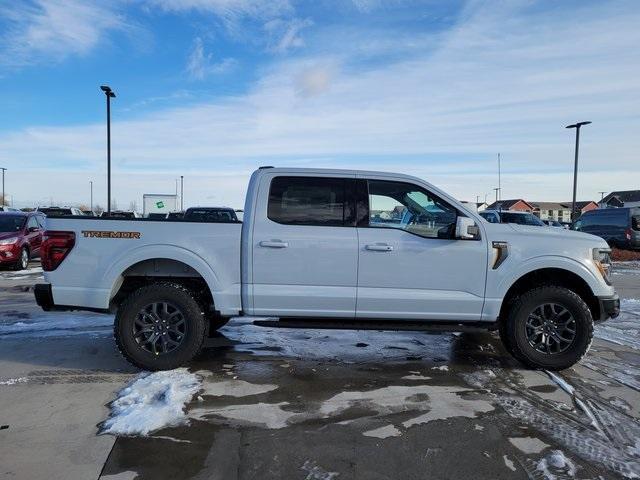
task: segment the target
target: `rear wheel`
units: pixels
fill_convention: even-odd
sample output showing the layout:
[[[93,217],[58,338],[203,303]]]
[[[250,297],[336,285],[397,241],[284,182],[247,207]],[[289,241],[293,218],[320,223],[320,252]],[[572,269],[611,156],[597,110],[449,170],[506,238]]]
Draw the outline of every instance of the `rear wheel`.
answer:
[[[23,247],[20,252],[20,255],[17,261],[14,265],[14,270],[18,271],[26,269],[28,267],[29,259],[30,259],[29,252],[27,248]]]
[[[200,305],[191,291],[178,284],[163,282],[142,287],[132,293],[119,307],[115,318],[114,333],[117,346],[125,358],[135,366],[148,370],[164,370],[176,368],[191,360],[201,350],[206,332],[206,321]]]
[[[511,303],[508,315],[500,329],[501,338],[507,349],[514,357],[529,367],[556,370],[568,368],[578,362],[588,351],[593,337],[593,320],[588,306],[576,293],[566,288],[557,286],[542,286],[526,292]]]

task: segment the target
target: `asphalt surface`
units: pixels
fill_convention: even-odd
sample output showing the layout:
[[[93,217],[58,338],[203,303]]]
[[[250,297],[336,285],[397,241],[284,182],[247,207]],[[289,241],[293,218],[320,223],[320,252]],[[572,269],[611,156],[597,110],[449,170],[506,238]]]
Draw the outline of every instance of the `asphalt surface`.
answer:
[[[35,265],[26,273],[0,272],[0,478],[15,479],[385,479],[501,479],[632,478],[640,474],[640,355],[637,340],[640,303],[625,302],[623,316],[598,334],[615,342],[596,338],[590,352],[580,364],[555,376],[524,369],[507,355],[494,334],[431,334],[419,332],[362,332],[260,328],[243,319],[232,320],[184,373],[198,379],[197,393],[185,403],[183,424],[128,436],[102,433],[105,421],[115,414],[111,402],[142,375],[120,358],[113,345],[108,316],[74,313],[43,313],[35,306],[30,288],[41,275]],[[619,268],[613,280],[622,297],[640,299],[640,268]],[[173,393],[168,390],[154,400],[163,401]]]

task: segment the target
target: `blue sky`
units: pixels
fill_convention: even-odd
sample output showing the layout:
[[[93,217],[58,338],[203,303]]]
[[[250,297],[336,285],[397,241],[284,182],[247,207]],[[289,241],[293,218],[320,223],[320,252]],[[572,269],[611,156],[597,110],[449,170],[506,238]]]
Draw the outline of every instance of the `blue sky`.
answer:
[[[585,119],[595,122],[583,130],[579,197],[599,199],[598,191],[639,188],[640,106],[640,5],[637,1],[601,2],[342,0],[305,2],[292,0],[128,0],[95,1],[63,0],[0,2],[0,166],[7,167],[7,190],[16,204],[88,202],[88,182],[93,179],[95,202],[104,204],[105,164],[104,100],[98,85],[108,83],[117,93],[113,106],[113,195],[121,208],[141,199],[143,193],[173,192],[177,176],[185,174],[185,203],[241,206],[248,176],[257,165],[317,166],[392,170],[418,175],[463,199],[491,198],[497,182],[497,152],[503,157],[503,198],[522,197],[532,200],[564,201],[570,198],[574,138],[564,125]]]

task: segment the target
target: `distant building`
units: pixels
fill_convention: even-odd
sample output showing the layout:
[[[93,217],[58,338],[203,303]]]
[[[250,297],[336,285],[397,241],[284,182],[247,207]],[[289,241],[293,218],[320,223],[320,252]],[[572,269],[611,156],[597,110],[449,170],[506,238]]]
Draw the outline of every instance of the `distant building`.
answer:
[[[500,200],[489,205],[486,209],[489,210],[509,210],[529,212],[533,212],[534,206],[522,199],[511,199],[507,200]]]
[[[609,208],[632,207],[640,206],[640,190],[630,190],[626,191],[615,191],[610,193],[601,200],[598,204],[600,208]]]
[[[512,199],[510,200],[502,200],[493,203],[486,208],[489,210],[506,210],[530,212],[534,214],[543,220],[555,220],[561,222],[571,222],[571,202],[529,202],[522,199]],[[598,203],[591,201],[580,201],[576,203],[576,211],[580,214],[593,209],[598,208]]]

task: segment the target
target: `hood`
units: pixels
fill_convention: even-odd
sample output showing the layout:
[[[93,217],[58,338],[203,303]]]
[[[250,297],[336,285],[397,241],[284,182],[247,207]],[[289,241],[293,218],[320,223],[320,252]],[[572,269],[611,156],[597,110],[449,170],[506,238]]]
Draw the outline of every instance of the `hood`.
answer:
[[[580,246],[585,246],[600,247],[604,248],[608,247],[607,243],[600,237],[582,232],[561,228],[545,226],[534,226],[514,224],[492,224],[488,222],[484,224],[493,240],[498,240],[498,237],[503,236],[517,241],[518,237],[529,240],[538,240],[545,243],[559,243]]]
[[[22,231],[15,231],[13,232],[0,232],[0,240],[15,237],[21,237],[22,235]]]

